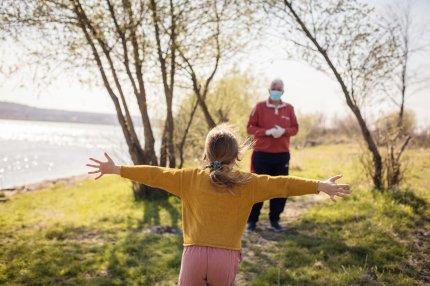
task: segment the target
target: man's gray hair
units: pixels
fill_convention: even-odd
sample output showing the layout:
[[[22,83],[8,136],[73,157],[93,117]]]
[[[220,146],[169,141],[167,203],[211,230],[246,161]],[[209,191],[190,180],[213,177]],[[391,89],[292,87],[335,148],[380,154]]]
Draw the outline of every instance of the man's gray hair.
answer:
[[[282,86],[282,90],[284,88],[284,84],[282,80],[280,79],[275,79],[271,82],[270,89],[274,87],[274,86],[278,86],[278,85]]]

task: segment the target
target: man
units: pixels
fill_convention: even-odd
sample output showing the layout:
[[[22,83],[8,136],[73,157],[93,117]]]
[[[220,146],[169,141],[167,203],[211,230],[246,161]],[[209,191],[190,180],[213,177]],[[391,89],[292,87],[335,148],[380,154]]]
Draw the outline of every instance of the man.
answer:
[[[281,98],[284,93],[284,84],[282,80],[277,79],[272,82],[268,91],[269,95],[268,99],[258,103],[251,112],[247,126],[247,133],[254,136],[253,152],[251,162],[251,171],[258,174],[265,174],[274,176],[281,175],[288,175],[289,169],[290,152],[289,151],[290,137],[296,135],[298,131],[298,124],[295,115],[293,106],[281,100]],[[270,200],[270,212],[269,214],[271,229],[277,232],[281,232],[282,228],[279,223],[280,215],[283,211],[285,206],[286,198],[275,198]],[[255,230],[259,217],[260,211],[264,202],[259,202],[254,205],[248,220],[247,231],[250,232]]]

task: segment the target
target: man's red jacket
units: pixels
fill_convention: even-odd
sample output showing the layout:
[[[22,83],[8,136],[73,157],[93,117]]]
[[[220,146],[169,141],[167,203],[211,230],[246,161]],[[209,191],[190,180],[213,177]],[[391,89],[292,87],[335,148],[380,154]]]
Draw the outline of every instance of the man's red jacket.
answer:
[[[258,102],[252,111],[249,118],[247,129],[248,134],[253,135],[254,139],[253,150],[263,152],[274,153],[289,152],[290,137],[297,134],[299,126],[295,115],[293,106],[285,102],[275,106],[269,99],[265,101]],[[273,128],[276,125],[285,128],[285,133],[279,139],[265,134],[266,130]]]

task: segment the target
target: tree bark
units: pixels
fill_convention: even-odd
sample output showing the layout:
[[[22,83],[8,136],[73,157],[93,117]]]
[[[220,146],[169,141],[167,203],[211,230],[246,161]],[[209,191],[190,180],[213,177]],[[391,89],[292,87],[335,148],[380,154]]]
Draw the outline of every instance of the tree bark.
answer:
[[[129,23],[130,28],[129,29],[133,52],[135,71],[138,84],[138,93],[136,96],[139,109],[141,113],[143,122],[145,143],[144,147],[145,157],[148,164],[153,165],[158,165],[158,161],[156,156],[154,147],[155,141],[149,117],[148,112],[146,97],[146,92],[143,78],[142,69],[142,62],[139,51],[140,49],[136,33],[136,26],[132,9],[131,4],[129,0],[123,0],[123,4],[125,11],[127,11]]]
[[[143,164],[154,163],[153,159],[148,160],[148,156],[146,155],[151,153],[150,146],[144,151],[141,146],[136,134],[134,128],[121,86],[118,79],[113,63],[108,50],[106,46],[97,35],[97,33],[86,16],[85,12],[80,4],[79,0],[76,0],[72,2],[73,4],[74,10],[79,22],[79,26],[83,32],[86,40],[91,49],[103,81],[105,87],[114,104],[116,111],[118,120],[124,135],[129,151],[129,153],[134,164]],[[94,37],[99,44],[108,61],[117,89],[118,89],[123,103],[126,116],[124,116],[118,97],[113,90],[106,74],[105,68],[102,62],[101,57],[92,36]],[[136,199],[142,199],[154,196],[160,197],[165,196],[165,192],[143,185],[133,184],[133,192]],[[156,160],[155,152],[153,153]]]
[[[170,40],[170,78],[168,75],[166,58],[163,55],[160,34],[160,30],[158,22],[160,17],[157,13],[157,6],[155,0],[151,0],[150,4],[152,12],[152,17],[155,34],[155,38],[157,46],[157,52],[159,61],[165,97],[166,99],[166,122],[163,133],[163,143],[161,148],[167,151],[167,155],[169,159],[169,167],[173,168],[176,166],[176,162],[174,146],[174,124],[172,108],[175,73],[175,68],[176,44],[175,40],[176,38],[175,34],[176,32],[175,28],[176,26],[174,12],[174,6],[171,0],[170,3],[170,15],[171,19]]]
[[[180,156],[179,168],[182,168],[184,163],[184,148],[186,141],[187,136],[189,132],[193,119],[199,105],[198,101],[196,100],[195,104],[193,106],[188,122],[182,136],[181,141],[178,148]]]

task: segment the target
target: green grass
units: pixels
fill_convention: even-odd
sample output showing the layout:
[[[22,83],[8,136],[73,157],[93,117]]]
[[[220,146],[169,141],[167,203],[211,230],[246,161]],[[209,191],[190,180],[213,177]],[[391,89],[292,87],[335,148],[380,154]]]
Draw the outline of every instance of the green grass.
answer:
[[[369,192],[370,184],[359,164],[359,147],[352,145],[331,145],[292,151],[291,175],[320,178],[343,172],[345,181],[353,184],[354,195],[335,204],[325,201],[318,203],[304,214],[302,218],[288,225],[287,232],[280,234],[264,231],[245,239],[244,244],[253,256],[246,256],[241,266],[240,275],[246,278],[238,285],[276,285],[279,271],[281,285],[425,285],[425,279],[429,279],[429,237],[430,197],[426,188],[430,183],[430,150],[413,150],[408,152],[408,176],[399,194]],[[112,176],[96,181],[85,181],[72,187],[62,186],[13,196],[8,202],[0,204],[0,285],[175,285],[178,276],[182,249],[182,236],[173,234],[159,234],[148,231],[152,225],[172,225],[181,228],[180,201],[172,196],[167,202],[135,202],[127,180]],[[241,164],[246,170],[249,165],[249,157]]]
[[[310,209],[300,220],[288,225],[285,234],[275,234],[265,231],[259,232],[259,238],[252,237],[250,242],[245,241],[249,247],[249,251],[256,255],[244,261],[241,270],[247,278],[247,285],[277,285],[279,274],[281,285],[428,285],[430,277],[430,227],[429,222],[430,214],[429,195],[426,188],[430,182],[430,150],[415,150],[408,152],[408,177],[399,193],[377,193],[369,191],[370,185],[365,173],[359,166],[359,148],[355,146],[333,145],[297,150],[293,154],[291,175],[322,178],[339,173],[345,174],[343,180],[353,184],[353,194],[349,199],[339,200],[336,205],[329,201],[325,201]],[[258,245],[262,239],[267,242]]]
[[[356,190],[357,194],[351,198],[334,205],[328,202],[313,208],[299,221],[288,225],[286,233],[275,236],[265,233],[261,233],[262,237],[273,241],[270,250],[273,255],[263,259],[259,256],[243,265],[242,271],[248,272],[249,277],[256,277],[251,285],[268,285],[269,281],[277,281],[277,273],[280,269],[283,285],[424,285],[424,272],[429,266],[429,253],[430,245],[428,237],[429,227],[425,220],[429,213],[428,203],[414,196],[413,204],[406,200],[400,201],[387,194],[375,194],[365,190]],[[422,235],[423,231],[427,233],[427,238]],[[260,247],[252,245],[251,249]]]
[[[112,176],[96,181],[85,181],[73,187],[65,187],[59,186],[49,189],[13,196],[10,201],[0,206],[0,284],[13,285],[153,285],[157,282],[175,282],[180,264],[182,237],[175,235],[161,235],[145,231],[149,225],[145,221],[154,221],[163,225],[177,224],[177,215],[169,215],[172,207],[180,215],[180,201],[172,196],[168,202],[158,203],[153,202],[145,208],[144,203],[134,202],[129,182]]]

